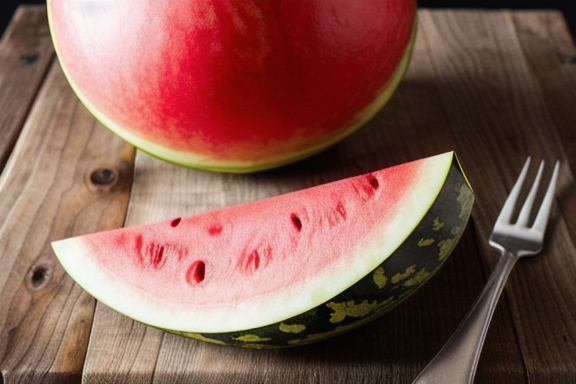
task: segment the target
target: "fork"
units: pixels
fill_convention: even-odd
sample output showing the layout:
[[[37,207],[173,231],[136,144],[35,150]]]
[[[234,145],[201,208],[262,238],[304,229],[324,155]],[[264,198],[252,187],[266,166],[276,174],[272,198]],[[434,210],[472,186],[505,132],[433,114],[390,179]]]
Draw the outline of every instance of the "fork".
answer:
[[[542,250],[544,235],[553,199],[558,176],[560,163],[556,162],[549,184],[535,219],[531,226],[529,222],[532,208],[543,173],[544,161],[540,163],[536,176],[516,221],[512,222],[515,207],[530,165],[529,156],[517,180],[504,204],[489,238],[489,245],[501,254],[483,290],[455,332],[439,352],[412,383],[415,384],[454,384],[473,383],[480,354],[493,313],[511,270],[519,258],[538,254]]]

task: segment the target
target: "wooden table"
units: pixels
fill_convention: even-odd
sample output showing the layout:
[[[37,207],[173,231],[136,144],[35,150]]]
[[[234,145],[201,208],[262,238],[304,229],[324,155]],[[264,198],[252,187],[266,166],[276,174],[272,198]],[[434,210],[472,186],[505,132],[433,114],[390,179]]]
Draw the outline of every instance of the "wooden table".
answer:
[[[395,96],[383,110],[358,133],[313,158],[280,169],[251,175],[213,174],[172,165],[137,152],[95,121],[70,90],[54,55],[43,7],[20,8],[0,43],[0,357],[1,383],[182,383],[410,383],[447,340],[481,290],[496,258],[486,243],[495,218],[527,155],[550,162],[560,158],[563,165],[545,249],[540,256],[522,261],[515,267],[494,317],[480,361],[476,383],[576,383],[576,200],[573,169],[576,165],[576,51],[561,14],[554,12],[469,11],[421,9],[419,34],[410,68]],[[465,236],[440,272],[421,290],[379,321],[325,342],[285,350],[263,351],[221,347],[170,335],[134,322],[94,301],[65,274],[50,249],[49,242],[74,235],[212,209],[274,195],[440,153],[456,149],[476,193],[476,204]]]

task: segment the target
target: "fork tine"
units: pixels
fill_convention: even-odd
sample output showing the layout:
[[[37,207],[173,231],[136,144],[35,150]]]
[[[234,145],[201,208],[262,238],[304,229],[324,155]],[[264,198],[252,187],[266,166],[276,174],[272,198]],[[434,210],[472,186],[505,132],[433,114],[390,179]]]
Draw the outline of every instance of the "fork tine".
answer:
[[[531,159],[532,158],[528,157],[517,180],[504,204],[496,221],[498,223],[510,223],[516,202],[525,179],[527,174]]]
[[[544,161],[541,161],[536,177],[533,183],[529,193],[521,210],[518,218],[516,224],[522,226],[527,226],[530,214],[541,179],[543,171],[544,165]]]
[[[554,168],[552,176],[550,182],[535,220],[532,228],[540,231],[543,233],[546,228],[555,192],[559,171],[560,166],[560,162],[557,161]]]

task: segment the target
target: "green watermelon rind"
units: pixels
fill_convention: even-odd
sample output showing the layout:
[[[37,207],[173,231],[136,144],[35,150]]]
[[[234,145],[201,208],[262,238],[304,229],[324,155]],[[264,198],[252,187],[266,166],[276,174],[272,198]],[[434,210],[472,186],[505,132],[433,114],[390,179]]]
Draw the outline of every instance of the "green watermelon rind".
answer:
[[[164,329],[168,332],[216,344],[255,348],[277,348],[302,345],[318,341],[349,331],[373,320],[390,311],[418,290],[438,271],[455,248],[464,232],[471,214],[474,201],[474,194],[457,159],[455,155],[445,181],[435,201],[414,230],[400,246],[390,256],[371,272],[347,289],[331,299],[305,312],[279,322],[256,328],[234,332],[212,333],[195,333]]]

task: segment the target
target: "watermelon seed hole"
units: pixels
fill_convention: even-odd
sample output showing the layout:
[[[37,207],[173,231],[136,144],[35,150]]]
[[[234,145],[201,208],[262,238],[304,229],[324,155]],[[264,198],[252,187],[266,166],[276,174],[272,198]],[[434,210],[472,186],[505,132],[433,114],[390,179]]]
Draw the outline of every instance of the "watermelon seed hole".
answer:
[[[179,218],[176,218],[172,220],[170,225],[173,227],[174,227],[178,226],[181,220],[180,216]]]
[[[295,227],[298,231],[301,231],[302,227],[302,223],[300,219],[296,214],[292,214],[291,217],[291,219]]]
[[[161,269],[159,268],[163,267],[165,261],[164,256],[165,247],[163,246],[152,246],[151,260],[152,264],[156,269]]]
[[[374,189],[378,189],[379,185],[377,178],[372,175],[369,175],[369,180],[370,184],[373,188]]]
[[[186,279],[189,285],[193,285],[202,282],[205,278],[206,267],[203,261],[199,260],[192,264],[189,268],[186,275]]]

